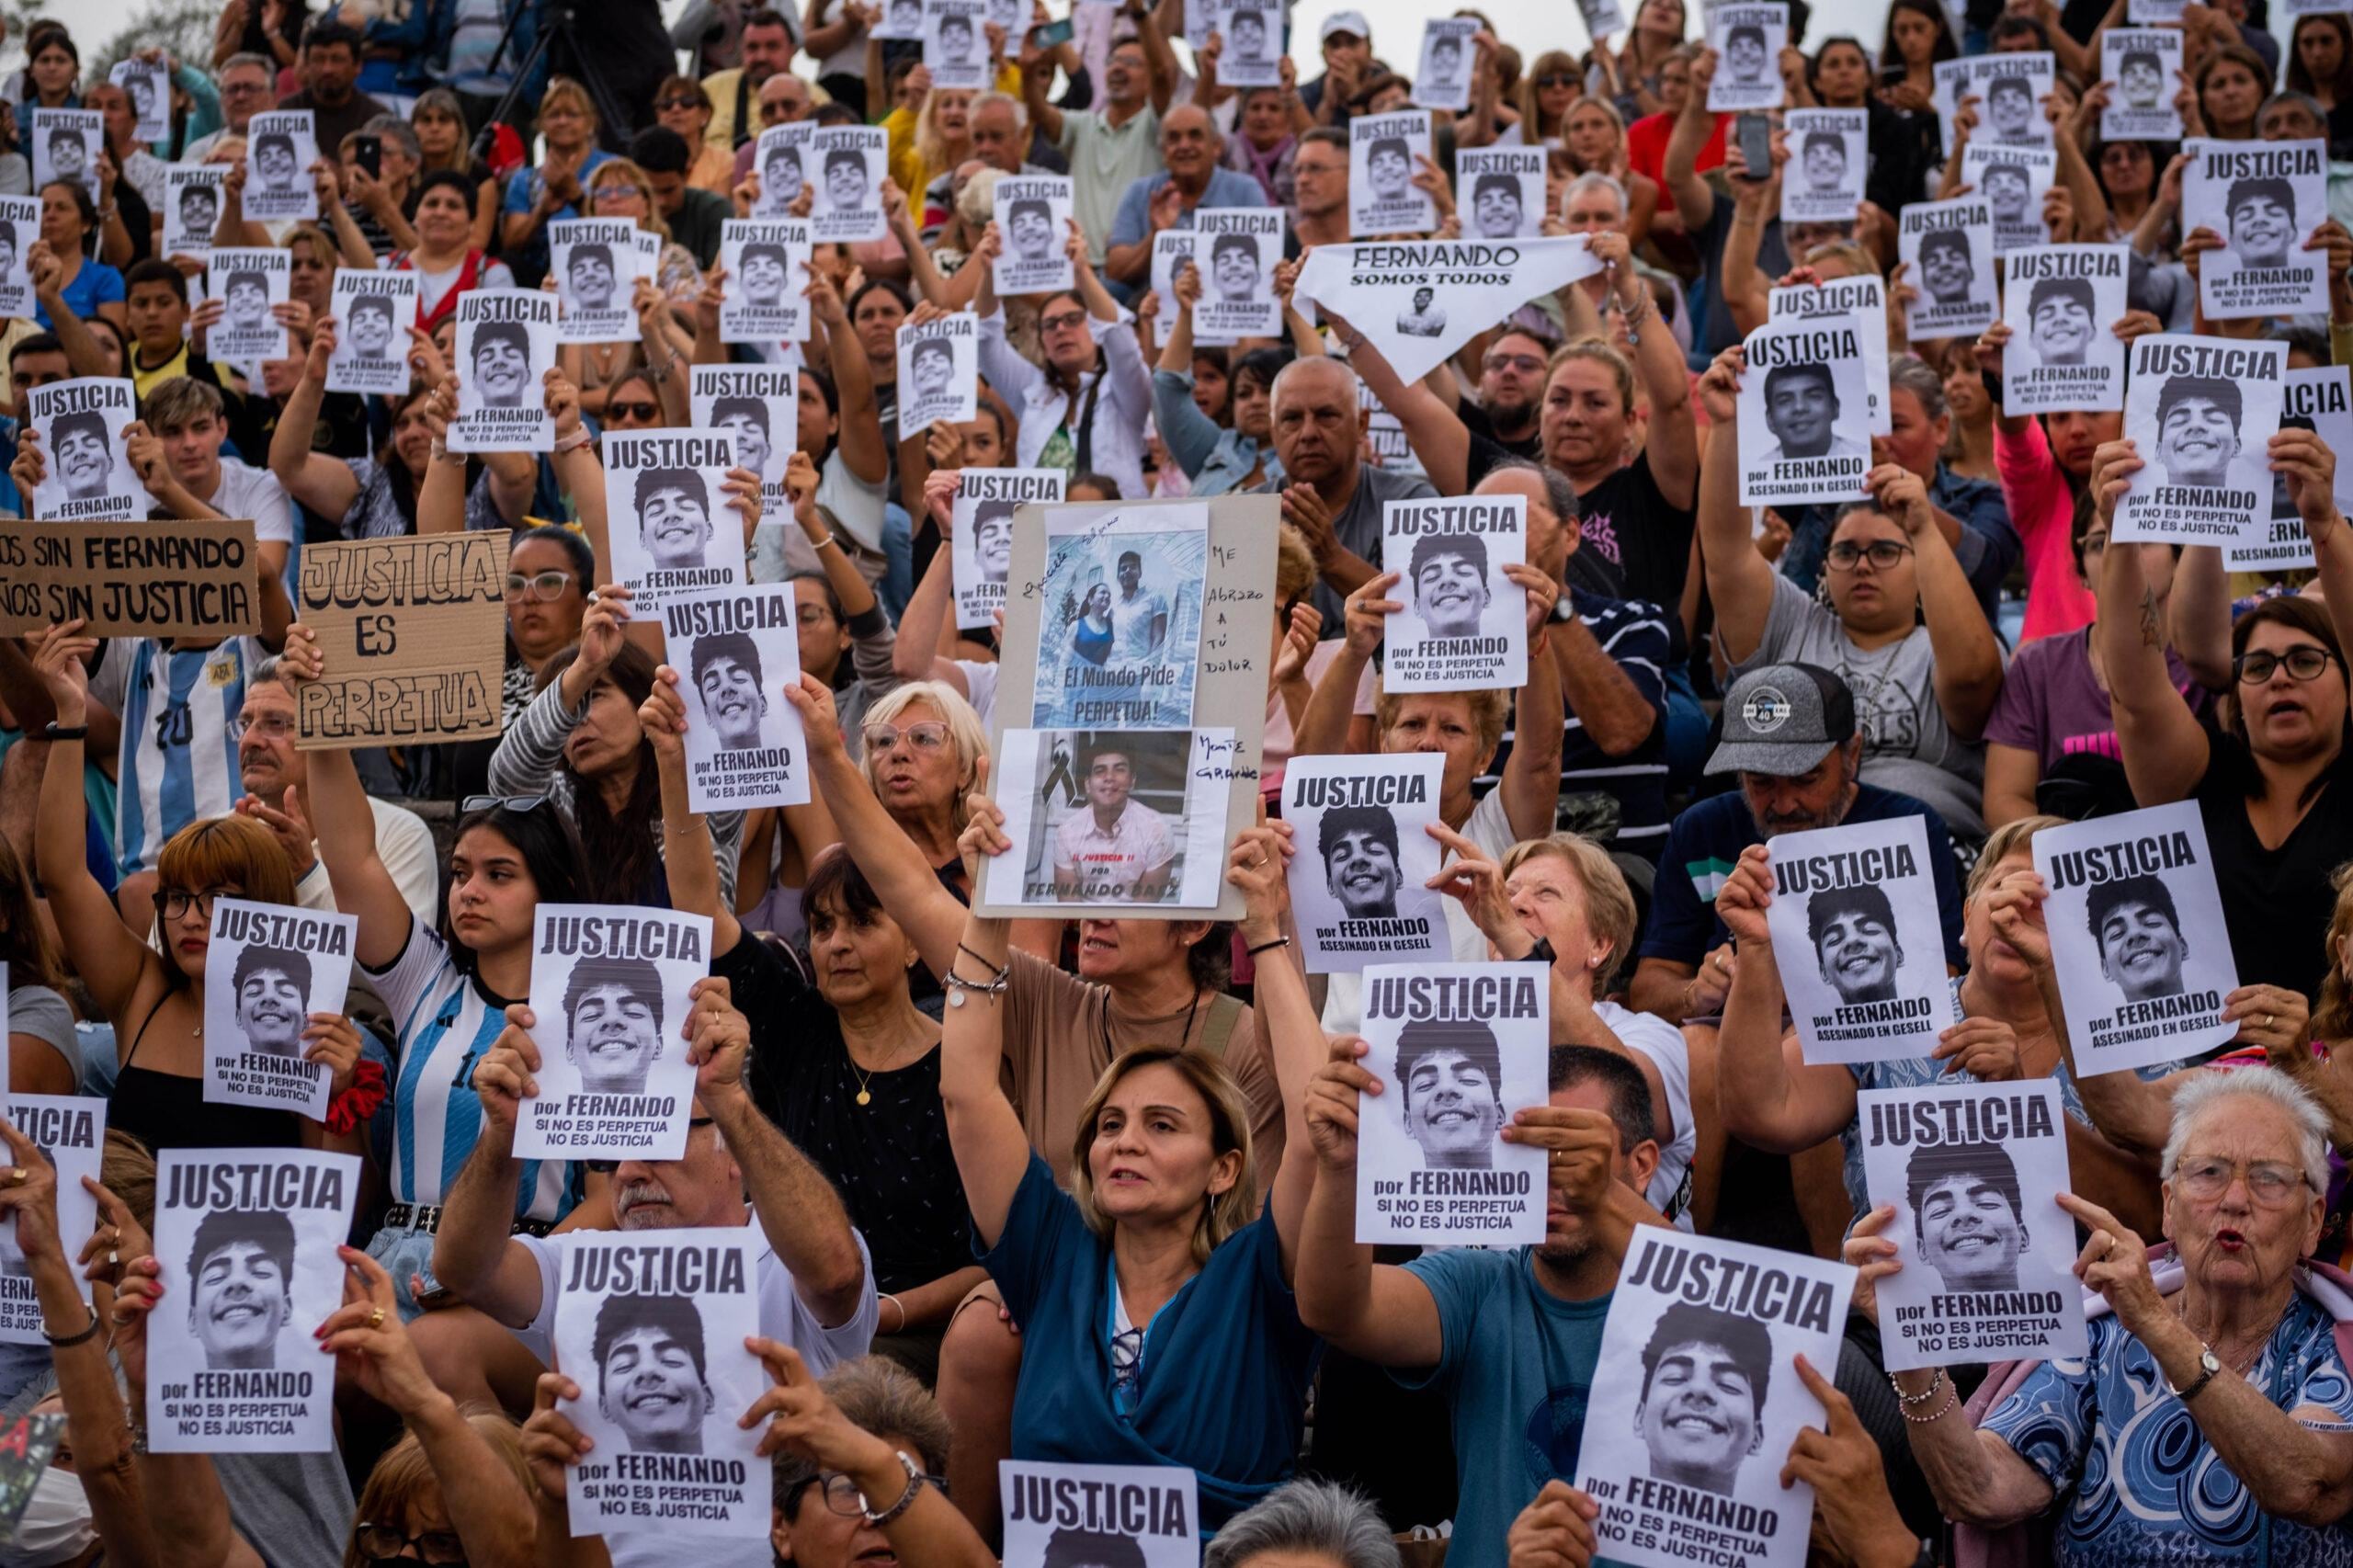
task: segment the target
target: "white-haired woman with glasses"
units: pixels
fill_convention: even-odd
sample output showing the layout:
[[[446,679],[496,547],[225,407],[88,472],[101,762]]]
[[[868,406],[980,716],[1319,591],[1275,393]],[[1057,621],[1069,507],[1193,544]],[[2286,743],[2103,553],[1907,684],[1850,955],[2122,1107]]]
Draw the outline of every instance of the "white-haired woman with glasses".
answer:
[[[2075,1269],[2091,1293],[2088,1355],[2002,1372],[1971,1404],[1987,1411],[1974,1423],[1942,1369],[1894,1373],[1913,1450],[1942,1511],[1962,1527],[1995,1530],[2033,1521],[2049,1532],[2055,1564],[2313,1563],[2336,1561],[2343,1547],[2335,1527],[2353,1504],[2353,1380],[2336,1338],[2341,1315],[2353,1315],[2341,1285],[2305,1267],[2323,1224],[2327,1119],[2314,1100],[2282,1073],[2256,1067],[2187,1083],[2176,1094],[2160,1169],[2168,1252],[2154,1258],[2138,1235],[2100,1207],[2063,1192],[2054,1201],[2088,1233]],[[1867,1221],[1847,1243],[1846,1258],[1861,1269],[1855,1305],[1875,1319],[1877,1282],[1900,1270],[1895,1244]]]

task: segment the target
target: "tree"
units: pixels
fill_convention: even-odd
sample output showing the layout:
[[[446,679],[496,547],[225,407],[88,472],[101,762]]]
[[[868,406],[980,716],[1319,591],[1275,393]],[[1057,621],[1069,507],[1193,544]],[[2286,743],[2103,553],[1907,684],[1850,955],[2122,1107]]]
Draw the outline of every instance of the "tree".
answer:
[[[216,0],[146,0],[127,26],[95,52],[85,47],[85,80],[101,79],[113,64],[145,48],[162,46],[174,60],[206,69],[210,62],[213,33],[222,8]],[[20,5],[38,11],[48,0],[0,0],[0,11]]]

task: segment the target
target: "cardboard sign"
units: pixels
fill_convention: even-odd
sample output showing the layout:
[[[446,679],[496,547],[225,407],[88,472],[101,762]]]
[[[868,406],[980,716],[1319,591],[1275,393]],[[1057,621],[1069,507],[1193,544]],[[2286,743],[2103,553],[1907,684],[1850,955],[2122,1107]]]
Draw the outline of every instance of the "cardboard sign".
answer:
[[[344,1013],[349,985],[357,917],[222,897],[214,901],[207,955],[204,1016],[204,1101],[294,1111],[324,1122],[332,1085],[327,1064],[305,1060],[311,1046],[305,1036],[312,1013]]]
[[[313,110],[267,111],[253,116],[248,134],[246,158],[247,181],[243,195],[244,216],[251,222],[268,222],[294,220],[315,222],[320,217],[316,187],[310,171],[320,155],[315,137]]]
[[[2015,250],[2006,258],[2005,320],[2013,332],[2003,355],[2005,413],[2027,415],[2047,412],[2119,410],[2124,405],[2125,345],[2111,329],[2127,311],[2131,250],[2125,244],[2059,244]]]
[[[1444,896],[1425,885],[1441,870],[1442,850],[1427,828],[1437,822],[1444,759],[1430,754],[1293,757],[1284,770],[1282,815],[1294,828],[1297,849],[1287,872],[1304,968],[1308,973],[1354,972],[1374,963],[1436,963],[1451,957]]]
[[[676,1160],[684,1153],[695,1078],[681,1032],[693,983],[709,974],[712,921],[706,916],[631,906],[540,903],[535,910],[529,1001],[537,1020],[533,1033],[541,1056],[538,1094],[523,1100],[514,1139],[517,1158]]]
[[[1000,1460],[1000,1485],[1005,1533],[1004,1568],[1059,1568],[1064,1564],[1120,1563],[1133,1568],[1197,1568],[1200,1554],[1196,1473],[1185,1468],[1074,1464],[1010,1459]]]
[[[2075,1224],[2052,1196],[2071,1189],[2064,1111],[2057,1082],[2048,1079],[1994,1084],[1949,1083],[1858,1093],[1857,1118],[1869,1202],[1896,1210],[1882,1235],[1898,1243],[1901,1268],[1875,1287],[1884,1363],[1891,1371],[2025,1358],[2081,1357],[2087,1347],[2080,1285],[2074,1275]]]
[[[760,806],[806,804],[812,796],[801,714],[781,695],[801,677],[792,587],[788,584],[686,591],[665,599],[662,611],[667,660],[692,690],[685,744],[690,807],[699,812]]]
[[[325,663],[324,677],[297,687],[301,750],[494,738],[502,729],[505,651],[505,591],[510,537],[497,530],[307,544],[301,554],[297,617],[317,631]]]
[[[1801,1427],[1824,1427],[1825,1415],[1792,1369],[1798,1353],[1827,1378],[1836,1368],[1856,1269],[1788,1252],[1643,1226],[1632,1244],[1609,1304],[1575,1467],[1576,1485],[1599,1503],[1595,1555],[1635,1568],[1685,1568],[1694,1562],[1741,1562],[1748,1568],[1800,1568],[1806,1562],[1813,1496],[1810,1485],[1779,1483],[1785,1458]]]
[[[1774,956],[1787,993],[1790,1013],[1809,1063],[1919,1059],[1933,1052],[1941,1032],[1957,1020],[1945,969],[1942,930],[1924,821],[1915,815],[1779,835],[1768,844],[1775,890],[1767,910]]]
[[[313,1333],[341,1301],[345,1270],[335,1250],[348,1237],[361,1165],[357,1155],[290,1149],[165,1150],[157,1156],[154,1249],[166,1291],[181,1305],[153,1314],[148,1326],[149,1373],[145,1413],[151,1449],[164,1453],[325,1453],[334,1449],[333,1372]]]
[[[745,1226],[575,1233],[560,1238],[554,1336],[557,1365],[581,1388],[583,1398],[560,1405],[595,1448],[570,1473],[567,1491],[568,1524],[574,1537],[625,1533],[765,1539],[769,1522],[768,1465],[756,1454],[765,1426],[744,1429],[738,1420],[770,1386],[765,1368],[745,1345],[760,1329],[756,1232]]]
[[[1360,1097],[1355,1238],[1359,1242],[1508,1245],[1543,1241],[1549,1187],[1542,1149],[1501,1141],[1498,1134],[1518,1110],[1545,1103],[1549,1034],[1549,977],[1541,966],[1510,963],[1373,965],[1363,972],[1362,1033],[1372,1050],[1365,1063],[1384,1084],[1382,1096]]]
[[[2237,1027],[2221,1017],[2224,998],[2239,983],[2202,817],[2195,801],[2184,801],[2065,825],[2034,838],[2035,867],[2050,892],[2043,910],[2076,1062],[2086,1075],[2204,1057],[2234,1039]]]
[[[204,642],[260,631],[253,520],[204,519],[164,522],[56,523],[0,520],[0,635],[21,635],[75,617],[88,620],[88,635],[168,638]]]
[[[2223,543],[2260,529],[2268,518],[2273,491],[2267,443],[2279,427],[2287,348],[2283,342],[2151,334],[2131,343],[2124,430],[2146,465],[2131,474],[2112,516],[2111,542]]]

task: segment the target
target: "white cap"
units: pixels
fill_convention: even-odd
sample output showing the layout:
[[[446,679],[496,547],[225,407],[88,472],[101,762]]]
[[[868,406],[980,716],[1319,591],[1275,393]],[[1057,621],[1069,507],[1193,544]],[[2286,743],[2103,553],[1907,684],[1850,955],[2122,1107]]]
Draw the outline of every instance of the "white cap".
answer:
[[[1370,23],[1361,12],[1350,9],[1336,12],[1326,17],[1319,28],[1319,42],[1328,40],[1336,33],[1347,33],[1369,41],[1370,33]]]

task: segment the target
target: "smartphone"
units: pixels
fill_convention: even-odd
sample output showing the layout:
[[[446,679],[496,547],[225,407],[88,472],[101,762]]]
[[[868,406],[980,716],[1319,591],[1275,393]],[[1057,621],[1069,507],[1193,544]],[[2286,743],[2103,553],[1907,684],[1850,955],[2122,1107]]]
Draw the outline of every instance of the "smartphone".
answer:
[[[1770,147],[1771,120],[1768,115],[1760,113],[1740,113],[1735,119],[1735,137],[1746,171],[1743,177],[1751,181],[1762,181],[1770,177],[1772,164]]]
[[[1029,36],[1031,45],[1040,49],[1051,49],[1071,41],[1074,34],[1074,23],[1068,17],[1039,25],[1031,29]]]
[[[381,178],[382,138],[378,135],[361,135],[355,141],[355,161],[371,178]]]

